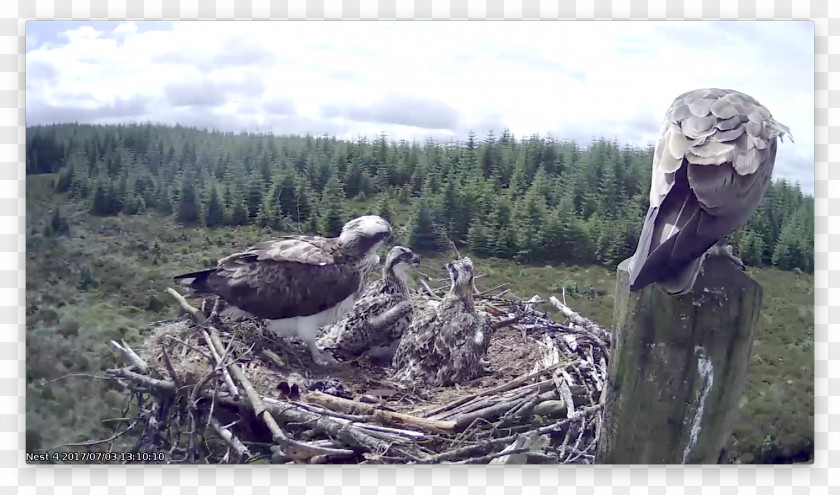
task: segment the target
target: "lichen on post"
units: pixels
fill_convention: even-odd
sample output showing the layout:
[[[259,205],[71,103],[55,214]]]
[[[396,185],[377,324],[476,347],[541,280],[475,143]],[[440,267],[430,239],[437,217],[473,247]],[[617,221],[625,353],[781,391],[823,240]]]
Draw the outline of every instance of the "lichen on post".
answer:
[[[629,291],[628,259],[618,266],[608,390],[606,397],[604,429],[598,453],[598,463],[641,464],[718,463],[732,431],[744,385],[758,318],[763,298],[763,287],[728,260],[721,257],[707,258],[691,292],[680,296],[668,295],[653,284],[634,294]]]

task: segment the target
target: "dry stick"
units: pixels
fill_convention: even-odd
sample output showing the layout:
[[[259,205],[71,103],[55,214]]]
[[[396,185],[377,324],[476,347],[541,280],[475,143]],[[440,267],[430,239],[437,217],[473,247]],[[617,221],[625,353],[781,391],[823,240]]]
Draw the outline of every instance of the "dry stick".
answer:
[[[42,450],[53,451],[63,447],[87,447],[99,445],[106,443],[112,442],[121,436],[134,428],[138,421],[134,421],[126,428],[120,432],[116,433],[110,437],[105,439],[78,443],[70,443],[57,446],[46,449],[37,449]]]
[[[554,296],[550,296],[549,300],[560,312],[570,320],[599,337],[609,342],[609,333],[595,323],[588,319],[583,317]]]
[[[177,388],[181,388],[182,384],[173,367],[171,363],[170,359],[168,355],[169,349],[165,341],[161,341],[162,352],[163,356],[163,361],[166,369],[175,384]]]
[[[223,427],[215,417],[211,416],[210,419],[210,424],[216,432],[239,456],[239,463],[243,463],[252,456],[247,447],[227,428]]]
[[[260,355],[273,362],[278,368],[283,369],[285,368],[287,363],[278,355],[274,352],[268,349],[261,349]]]
[[[391,425],[407,426],[435,433],[452,433],[455,426],[455,421],[440,421],[384,410],[373,405],[345,399],[313,390],[305,395],[306,400],[320,405],[332,410],[336,410],[352,414],[371,414],[377,421]]]
[[[220,367],[222,372],[224,381],[228,389],[235,399],[239,397],[240,393],[233,381],[227,369],[223,364],[221,355],[216,351],[215,346],[211,344],[211,339],[206,329],[201,331],[207,343],[214,361],[218,367]]]
[[[129,362],[141,371],[145,373],[147,371],[148,367],[147,363],[141,358],[122,340],[119,344],[115,340],[111,340],[110,342],[114,348],[121,352]]]
[[[421,283],[429,294],[434,298],[438,300],[442,300],[442,297],[436,294],[429,286],[425,280],[421,280]]]
[[[492,395],[510,390],[530,380],[538,377],[545,373],[553,370],[561,366],[566,367],[576,365],[580,360],[569,362],[560,362],[524,376],[515,379],[507,383],[478,393],[463,397],[457,400],[445,405],[425,414],[424,417],[430,417],[452,409],[468,402],[478,397]]]
[[[491,330],[497,330],[504,327],[512,325],[520,320],[524,317],[530,312],[527,311],[523,311],[513,317],[495,322],[495,323],[491,324]]]
[[[476,297],[484,296],[485,295],[496,290],[506,287],[509,283],[504,283],[502,284],[497,286],[489,289],[487,289],[476,294]]]
[[[424,462],[435,463],[450,460],[462,459],[470,456],[476,453],[492,449],[498,446],[505,446],[523,434],[530,432],[536,436],[561,431],[562,428],[571,422],[601,409],[601,405],[580,409],[575,417],[564,419],[553,424],[542,427],[517,434],[482,442],[469,446],[448,451],[432,456]]]

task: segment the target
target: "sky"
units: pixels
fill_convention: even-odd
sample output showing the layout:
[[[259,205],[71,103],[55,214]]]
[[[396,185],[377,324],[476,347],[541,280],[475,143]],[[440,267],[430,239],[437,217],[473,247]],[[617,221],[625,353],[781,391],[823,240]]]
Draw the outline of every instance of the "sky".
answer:
[[[674,98],[689,90],[706,87],[735,89],[750,95],[767,107],[776,119],[789,127],[796,143],[780,143],[773,177],[799,181],[805,193],[814,194],[814,24],[808,21],[634,22],[465,22],[155,22],[28,21],[26,32],[26,125],[60,122],[110,123],[145,122],[185,125],[229,131],[271,132],[275,134],[329,134],[341,138],[372,137],[384,132],[393,139],[463,140],[471,129],[482,139],[491,129],[498,135],[507,127],[517,138],[535,134],[585,143],[599,137],[641,146],[654,143],[662,119]]]

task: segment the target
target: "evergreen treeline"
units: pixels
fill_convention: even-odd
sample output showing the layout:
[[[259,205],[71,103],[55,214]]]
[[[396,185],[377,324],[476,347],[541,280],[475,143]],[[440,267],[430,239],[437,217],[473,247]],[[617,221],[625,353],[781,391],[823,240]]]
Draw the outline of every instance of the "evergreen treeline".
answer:
[[[336,235],[351,213],[348,200],[364,200],[369,211],[390,218],[398,206],[411,212],[402,240],[418,251],[446,250],[448,238],[466,244],[478,255],[532,262],[576,264],[598,263],[611,266],[632,255],[646,211],[653,149],[624,146],[601,139],[582,147],[578,143],[535,136],[517,140],[507,130],[497,137],[492,133],[480,140],[472,133],[464,143],[391,141],[384,134],[371,141],[361,138],[354,142],[325,137],[219,133],[177,126],[139,125],[101,126],[64,124],[27,128],[26,173],[57,173],[56,190],[89,203],[93,215],[136,214],[152,211],[176,217],[181,224],[213,226],[256,224],[281,230]],[[813,270],[813,198],[802,194],[800,188],[783,180],[774,182],[750,223],[732,236],[732,245],[748,265],[775,265],[783,269]]]

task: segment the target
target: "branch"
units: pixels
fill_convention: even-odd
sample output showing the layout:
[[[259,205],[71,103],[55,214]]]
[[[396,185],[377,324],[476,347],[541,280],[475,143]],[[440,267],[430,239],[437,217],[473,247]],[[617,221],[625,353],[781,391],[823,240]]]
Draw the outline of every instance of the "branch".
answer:
[[[213,360],[221,369],[226,386],[234,398],[239,398],[240,393],[233,381],[230,374],[227,369],[223,364],[223,357],[216,351],[215,347],[211,342],[211,338],[206,330],[202,330],[202,333],[210,349],[211,355],[213,356]],[[229,352],[226,350],[225,355]],[[230,343],[232,343],[231,339]]]
[[[129,363],[136,367],[141,371],[145,373],[148,369],[147,363],[141,358],[126,344],[124,340],[122,340],[118,343],[112,339],[110,342],[115,349],[121,352]]]
[[[430,287],[426,281],[421,279],[421,283],[429,294],[434,298],[438,300],[442,300],[442,297],[436,294]]]
[[[236,452],[239,457],[239,463],[245,463],[251,456],[251,454],[247,447],[228,429],[222,426],[215,417],[211,416],[210,419],[210,425],[221,438]]]
[[[582,316],[560,301],[554,296],[550,296],[549,300],[561,313],[574,323],[582,327],[604,341],[609,342],[609,333],[604,329],[592,321]]]
[[[376,420],[384,424],[411,427],[434,433],[453,433],[455,426],[455,421],[442,421],[408,415],[382,409],[370,404],[349,400],[316,391],[306,392],[305,397],[307,401],[315,403],[330,409],[351,414],[364,414],[371,415]]]

